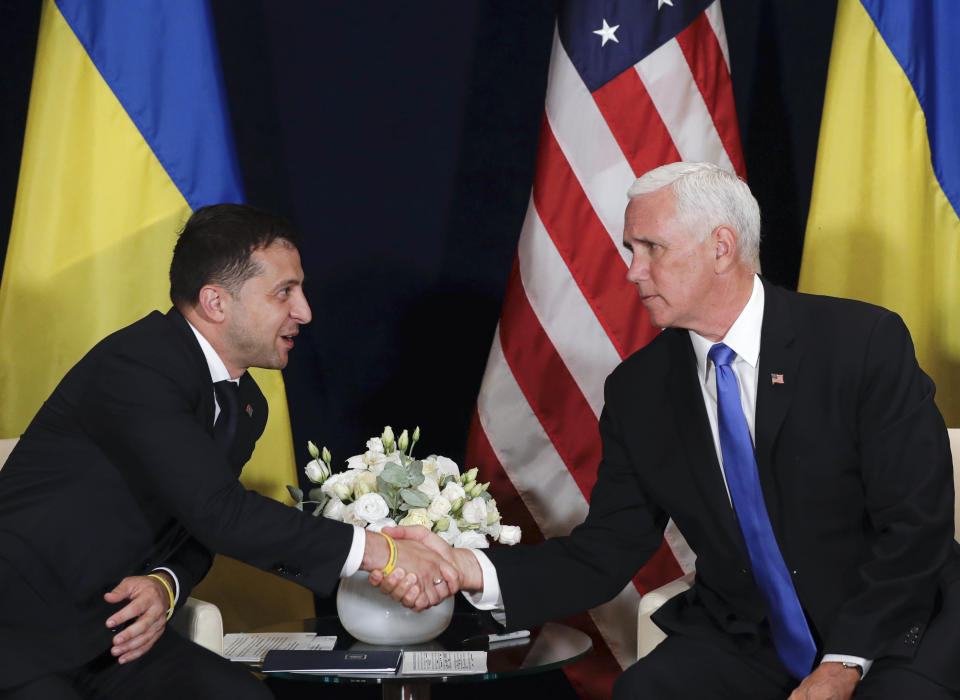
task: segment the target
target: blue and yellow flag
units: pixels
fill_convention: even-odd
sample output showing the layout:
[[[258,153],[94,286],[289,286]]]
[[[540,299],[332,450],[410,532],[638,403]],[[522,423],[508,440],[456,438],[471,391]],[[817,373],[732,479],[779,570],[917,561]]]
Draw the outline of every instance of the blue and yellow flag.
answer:
[[[17,437],[66,371],[99,339],[154,310],[169,308],[168,266],[177,234],[194,208],[218,202],[241,202],[244,198],[230,127],[210,11],[205,1],[123,0],[48,0],[44,1],[13,221],[0,289],[0,437]],[[254,569],[220,558],[197,594],[221,605],[227,626],[247,628],[275,620],[310,615],[313,600],[306,590]],[[261,371],[254,373],[271,405],[270,422],[244,475],[245,484],[277,499],[285,498],[284,483],[296,483],[291,433],[281,373]]]
[[[938,387],[937,402],[949,426],[960,426],[960,161],[960,4],[952,0],[840,0],[829,68],[828,81],[799,286],[804,291],[861,299],[898,311],[912,332],[921,366],[932,376]]]

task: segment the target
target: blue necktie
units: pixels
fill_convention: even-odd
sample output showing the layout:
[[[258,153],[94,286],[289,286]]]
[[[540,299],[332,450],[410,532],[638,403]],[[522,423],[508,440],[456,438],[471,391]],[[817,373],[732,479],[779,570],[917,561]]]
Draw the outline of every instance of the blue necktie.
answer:
[[[727,484],[747,547],[755,580],[767,604],[768,621],[778,654],[791,674],[799,679],[806,677],[811,670],[816,654],[816,648],[790,576],[774,536],[764,501],[751,439],[742,407],[738,382],[731,366],[736,354],[722,342],[711,347],[708,357],[714,362],[716,371],[719,435]]]

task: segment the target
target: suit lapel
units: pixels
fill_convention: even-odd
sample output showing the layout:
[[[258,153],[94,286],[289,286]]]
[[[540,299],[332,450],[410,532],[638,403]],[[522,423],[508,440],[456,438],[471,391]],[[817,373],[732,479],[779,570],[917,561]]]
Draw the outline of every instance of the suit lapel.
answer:
[[[743,539],[728,499],[707,415],[696,367],[696,358],[687,330],[669,331],[674,337],[671,353],[674,360],[671,364],[668,379],[668,391],[673,397],[674,418],[682,449],[686,456],[685,465],[688,470],[689,481],[695,485],[705,507],[700,515],[709,517],[716,527],[725,532],[738,543]]]
[[[196,375],[196,380],[199,387],[209,387],[207,391],[199,390],[194,409],[195,415],[208,434],[212,435],[214,418],[214,408],[212,384],[212,380],[207,362],[199,343],[184,317],[174,307],[167,312],[166,317],[175,328],[189,358],[189,367]]]
[[[764,282],[765,297],[759,361],[755,429],[755,450],[761,482],[771,522],[777,523],[777,501],[772,462],[774,448],[785,418],[792,402],[798,385],[802,348],[795,336],[789,307],[782,291]]]

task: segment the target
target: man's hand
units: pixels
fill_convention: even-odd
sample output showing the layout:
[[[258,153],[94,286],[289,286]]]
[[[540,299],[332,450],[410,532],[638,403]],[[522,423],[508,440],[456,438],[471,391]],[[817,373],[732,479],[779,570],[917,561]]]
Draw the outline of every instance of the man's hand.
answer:
[[[459,570],[461,576],[460,587],[466,590],[481,590],[483,585],[482,572],[474,555],[468,549],[455,549],[435,534],[422,526],[385,528],[385,532],[398,541],[398,547],[407,545],[417,542],[441,556]],[[419,609],[429,592],[422,589],[418,580],[404,571],[400,566],[384,579],[380,570],[372,571],[369,582],[380,587],[381,591],[408,607]],[[455,594],[455,590],[449,589],[449,595]]]
[[[164,632],[169,601],[169,595],[162,583],[148,576],[131,576],[123,579],[116,588],[104,595],[106,602],[114,604],[126,600],[130,601],[126,606],[111,615],[105,623],[108,628],[113,629],[133,619],[131,624],[113,637],[111,653],[122,664],[135,660],[147,652]]]
[[[859,673],[856,669],[844,667],[841,663],[833,662],[824,662],[812,671],[791,694],[787,700],[849,700],[860,678]]]
[[[396,542],[398,553],[397,565],[390,577],[405,580],[404,594],[394,597],[408,607],[418,611],[437,604],[460,590],[460,571],[437,552],[414,540]],[[360,568],[371,572],[370,579],[374,585],[378,585],[383,579],[381,569],[386,563],[388,558],[387,540],[377,533],[368,531],[364,556]]]

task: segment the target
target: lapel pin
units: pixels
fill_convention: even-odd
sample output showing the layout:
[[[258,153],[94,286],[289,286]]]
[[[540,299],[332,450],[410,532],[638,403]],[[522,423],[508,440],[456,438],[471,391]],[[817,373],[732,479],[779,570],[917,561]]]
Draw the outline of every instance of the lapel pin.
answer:
[[[771,384],[773,385],[780,384],[784,384],[784,378],[782,373],[771,373]]]
[[[252,417],[253,413],[253,409],[251,405],[247,404],[245,411],[248,416],[248,417]],[[782,382],[782,377],[781,379],[781,384]]]

